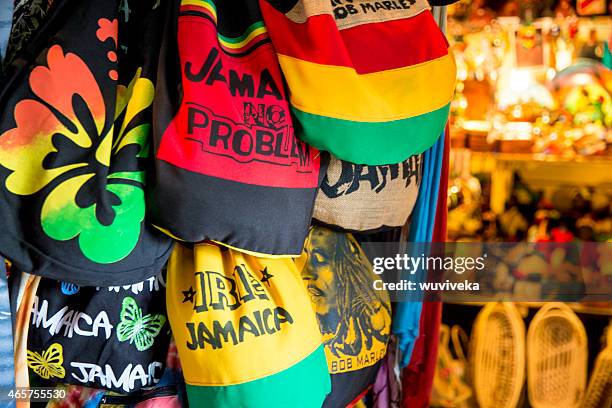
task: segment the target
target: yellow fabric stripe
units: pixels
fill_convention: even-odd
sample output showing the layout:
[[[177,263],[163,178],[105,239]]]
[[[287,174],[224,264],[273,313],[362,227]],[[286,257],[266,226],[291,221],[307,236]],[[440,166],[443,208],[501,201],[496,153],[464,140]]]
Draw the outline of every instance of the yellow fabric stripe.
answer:
[[[186,242],[186,241],[176,236],[167,229],[161,227],[156,225],[152,224],[154,227],[162,232],[175,240],[182,242]]]
[[[181,2],[181,6],[196,6],[208,9],[211,12],[215,19],[217,18],[217,12],[214,6],[210,4],[207,2],[200,0],[182,0]]]
[[[420,64],[402,68],[360,75],[352,68],[318,64],[279,54],[279,59],[291,91],[291,102],[299,110],[312,114],[346,120],[366,122],[383,122],[403,119],[428,113],[438,109],[449,103],[453,96],[456,77],[456,66],[454,56],[450,53],[443,57]]]

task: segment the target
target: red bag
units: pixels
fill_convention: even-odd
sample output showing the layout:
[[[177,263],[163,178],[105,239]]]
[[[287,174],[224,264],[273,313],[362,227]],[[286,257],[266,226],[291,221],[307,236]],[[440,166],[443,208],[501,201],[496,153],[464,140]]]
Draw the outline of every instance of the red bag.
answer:
[[[179,13],[176,44],[166,44],[159,90],[165,94],[156,100],[156,175],[151,196],[151,214],[154,224],[179,239],[196,242],[208,239],[249,252],[278,255],[299,255],[306,237],[319,180],[320,161],[318,152],[296,139],[279,65],[263,24],[256,0],[182,0]],[[180,66],[173,66],[174,61],[180,61]]]

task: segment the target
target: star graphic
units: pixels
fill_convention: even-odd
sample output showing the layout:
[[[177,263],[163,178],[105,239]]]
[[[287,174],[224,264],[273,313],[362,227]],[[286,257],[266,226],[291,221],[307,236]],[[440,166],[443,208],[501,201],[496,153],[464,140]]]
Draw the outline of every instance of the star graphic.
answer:
[[[191,286],[189,289],[190,290],[182,291],[184,298],[182,303],[191,302],[189,303],[194,303],[194,297],[196,293]]]
[[[266,267],[262,270],[259,271],[262,273],[261,283],[267,283],[269,287],[270,286],[269,281],[273,276],[274,275],[269,274],[267,269],[269,269]]]

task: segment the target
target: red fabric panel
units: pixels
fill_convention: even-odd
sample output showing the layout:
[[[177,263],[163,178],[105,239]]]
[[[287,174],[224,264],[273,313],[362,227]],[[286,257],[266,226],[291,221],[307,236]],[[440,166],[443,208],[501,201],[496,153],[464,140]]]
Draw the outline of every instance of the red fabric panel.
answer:
[[[352,63],[358,73],[363,74],[382,71],[415,65],[443,57],[448,54],[448,43],[428,10],[412,18],[358,26],[339,31]],[[384,37],[384,41],[379,40]]]
[[[414,17],[386,22],[365,24],[339,31],[331,15],[319,15],[310,17],[306,23],[296,23],[287,18],[264,0],[260,1],[266,25],[276,51],[280,54],[320,64],[354,68],[358,74],[364,74],[411,66],[442,57],[448,53],[448,43],[438,27],[430,11],[425,11]]]

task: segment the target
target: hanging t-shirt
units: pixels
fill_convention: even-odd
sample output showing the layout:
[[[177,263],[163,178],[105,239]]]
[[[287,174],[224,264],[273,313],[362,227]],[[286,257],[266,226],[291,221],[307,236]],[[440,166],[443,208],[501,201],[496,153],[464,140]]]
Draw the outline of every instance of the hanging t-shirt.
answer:
[[[359,165],[337,159],[332,157],[320,187],[315,203],[313,218],[323,224],[341,228],[348,231],[369,231],[394,227],[403,226],[407,221],[415,204],[418,195],[421,178],[421,155],[416,155],[399,164],[376,166]]]
[[[177,28],[168,27],[167,43],[164,47],[162,74],[159,79],[155,127],[156,151],[156,178],[150,195],[151,211],[154,224],[171,235],[185,241],[198,242],[208,239],[248,252],[275,255],[299,255],[306,237],[319,180],[320,158],[317,150],[296,139],[279,65],[261,18],[257,0],[182,0]]]
[[[11,318],[11,303],[9,299],[9,286],[8,286],[5,260],[0,256],[0,342],[3,346],[0,350],[0,407],[11,407],[15,401],[8,397],[8,392],[15,387],[14,368],[13,339],[13,330]]]
[[[0,87],[0,216],[4,224],[0,232],[0,251],[21,270],[78,284],[103,285],[134,283],[156,274],[166,260],[170,250],[170,240],[145,224],[145,199],[144,188],[150,153],[151,108],[153,103],[157,53],[160,37],[157,26],[163,22],[167,1],[102,1],[55,0],[43,24],[11,63]]]
[[[49,386],[58,382],[111,390],[123,394],[132,393],[145,388],[152,388],[158,383],[163,375],[170,337],[170,329],[167,320],[165,301],[165,271],[138,284],[110,287],[87,287],[43,278],[39,284],[32,309],[28,338],[27,362],[30,373],[30,386]]]
[[[282,258],[275,259],[255,257],[211,243],[201,243],[192,249],[177,244],[169,261],[167,302],[170,321],[182,364],[190,406],[199,407],[231,408],[241,406],[252,408],[320,408],[330,388],[330,381],[319,329],[299,272],[292,259]]]
[[[412,243],[424,243],[431,242],[435,223],[438,199],[440,190],[439,188],[442,178],[441,174],[446,141],[443,135],[430,150],[424,153],[423,182],[411,221],[410,230],[408,241]],[[416,298],[411,299],[411,301],[398,303],[395,312],[393,326],[393,334],[397,335],[401,367],[408,365],[419,333],[419,322],[422,309],[423,293],[415,293]],[[422,282],[427,280],[428,271],[421,268],[415,274],[415,278]],[[415,251],[422,251],[418,246],[411,249]],[[408,254],[413,256],[421,254]],[[441,196],[444,201],[446,196]]]
[[[434,143],[440,135],[447,120],[455,85],[456,66],[445,37],[435,23],[426,0],[384,2],[365,0],[344,1],[326,0],[260,0],[262,12],[289,88],[292,111],[297,121],[298,137],[317,148],[328,151],[340,159],[359,164],[379,165],[399,163],[412,155],[422,153]]]
[[[332,391],[325,400],[324,407],[332,408],[345,407],[374,383],[377,372],[386,353],[391,329],[391,307],[388,293],[384,290],[374,290],[373,284],[379,277],[374,274],[371,264],[351,234],[337,232],[321,227],[312,227],[303,254],[296,262],[301,271],[302,277],[310,295],[323,338],[329,371],[332,378]]]
[[[437,359],[438,343],[442,312],[442,302],[427,301],[423,304],[419,324],[419,335],[415,342],[415,346],[408,366],[404,368],[402,381],[405,391],[403,395],[402,407],[428,407],[432,390]],[[447,130],[444,140],[444,147],[441,160],[441,175],[432,238],[432,242],[446,242],[447,236],[447,221],[448,209],[447,198],[444,193],[448,191],[450,145],[450,135]]]

